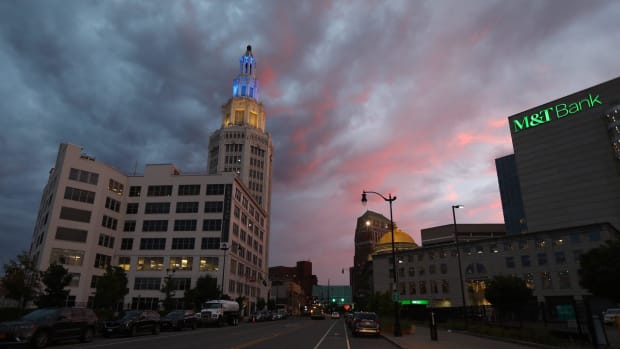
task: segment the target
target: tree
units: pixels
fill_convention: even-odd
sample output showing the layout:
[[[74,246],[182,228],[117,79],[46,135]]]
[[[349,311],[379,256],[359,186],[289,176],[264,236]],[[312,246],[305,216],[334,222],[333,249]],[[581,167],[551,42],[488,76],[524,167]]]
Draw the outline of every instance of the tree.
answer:
[[[616,303],[620,302],[620,292],[618,292],[620,285],[620,241],[608,241],[607,244],[591,250],[585,253],[580,256],[580,268],[578,272],[580,279],[580,285],[594,295],[600,297],[606,298]]]
[[[195,308],[199,308],[204,302],[208,300],[216,299],[220,296],[220,291],[217,285],[217,279],[212,277],[208,275],[205,275],[198,278],[196,285],[196,287],[185,292],[185,304],[193,304]]]
[[[165,311],[168,312],[175,308],[173,296],[175,295],[176,283],[170,274],[164,278],[164,283],[160,291],[164,294],[164,299],[163,303]]]
[[[52,263],[47,270],[41,273],[41,278],[45,288],[44,292],[40,296],[37,303],[38,307],[44,307],[57,306],[55,307],[65,306],[69,295],[69,290],[64,289],[71,283],[72,276],[67,269],[61,265],[54,263]]]
[[[532,300],[532,290],[529,288],[524,280],[515,276],[509,276],[499,275],[492,278],[487,285],[484,293],[487,300],[499,311],[500,315],[509,312],[518,310],[520,306]]]
[[[26,252],[24,251],[16,257],[16,260],[11,260],[3,266],[5,274],[1,281],[3,286],[7,292],[7,297],[19,301],[19,308],[24,309],[28,303],[33,300],[38,296],[40,288],[40,275],[35,265],[35,260]]]
[[[129,291],[127,287],[128,281],[126,273],[121,267],[115,266],[108,266],[104,275],[98,278],[96,284],[96,291],[94,299],[94,307],[100,309],[115,309]]]

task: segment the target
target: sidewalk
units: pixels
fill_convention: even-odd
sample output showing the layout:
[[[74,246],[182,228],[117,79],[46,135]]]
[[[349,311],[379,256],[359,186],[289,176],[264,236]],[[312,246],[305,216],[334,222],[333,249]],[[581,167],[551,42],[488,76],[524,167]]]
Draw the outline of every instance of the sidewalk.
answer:
[[[382,336],[401,349],[467,349],[494,349],[498,348],[507,349],[540,348],[557,348],[540,344],[514,341],[493,339],[463,332],[454,332],[450,330],[438,330],[436,342],[431,340],[430,331],[429,327],[422,327],[418,326],[415,334],[404,335],[400,337],[394,337],[393,333],[382,332]],[[607,334],[610,344],[609,349],[620,349],[620,333],[613,328],[607,328]],[[587,349],[594,348],[591,344],[572,347]]]

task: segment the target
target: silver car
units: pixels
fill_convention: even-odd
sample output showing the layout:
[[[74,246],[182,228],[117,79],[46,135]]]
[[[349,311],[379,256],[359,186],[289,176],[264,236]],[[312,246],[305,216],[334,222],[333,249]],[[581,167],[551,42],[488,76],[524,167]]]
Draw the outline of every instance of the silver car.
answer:
[[[603,322],[606,324],[612,324],[616,321],[616,317],[620,315],[620,308],[610,308],[603,312]]]

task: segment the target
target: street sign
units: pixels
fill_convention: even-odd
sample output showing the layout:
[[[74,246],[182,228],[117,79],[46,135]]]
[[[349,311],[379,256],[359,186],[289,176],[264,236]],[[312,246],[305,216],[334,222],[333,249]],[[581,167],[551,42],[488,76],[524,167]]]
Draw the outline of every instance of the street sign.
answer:
[[[398,302],[400,299],[400,294],[398,292],[394,292],[392,295],[392,301],[394,302]]]

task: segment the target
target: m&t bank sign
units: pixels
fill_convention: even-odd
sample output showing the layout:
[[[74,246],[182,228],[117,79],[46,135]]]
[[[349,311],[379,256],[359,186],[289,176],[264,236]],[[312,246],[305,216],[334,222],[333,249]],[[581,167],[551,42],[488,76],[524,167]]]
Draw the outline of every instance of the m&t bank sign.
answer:
[[[513,134],[545,123],[546,123],[569,116],[602,104],[599,95],[594,96],[588,93],[588,97],[581,100],[570,103],[559,103],[553,106],[541,110],[535,113],[522,116],[513,117],[511,126]]]

